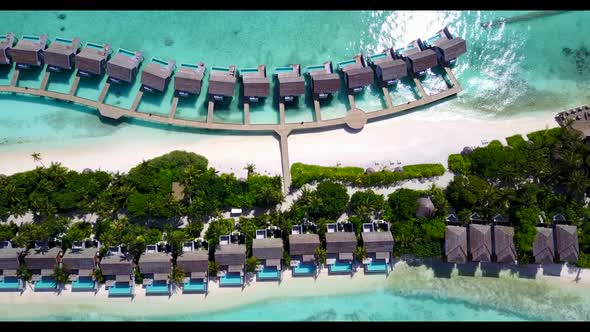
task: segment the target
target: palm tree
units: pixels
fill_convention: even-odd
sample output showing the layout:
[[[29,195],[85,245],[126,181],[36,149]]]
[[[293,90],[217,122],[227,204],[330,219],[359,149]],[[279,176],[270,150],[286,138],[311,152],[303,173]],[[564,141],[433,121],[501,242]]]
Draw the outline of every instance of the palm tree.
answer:
[[[32,159],[33,157],[34,162],[38,162],[44,167],[45,167],[43,163],[42,162],[41,154],[39,152],[35,152],[31,154]]]
[[[247,170],[248,174],[247,175],[248,178],[254,173],[255,169],[256,168],[254,164],[248,163],[244,169]]]

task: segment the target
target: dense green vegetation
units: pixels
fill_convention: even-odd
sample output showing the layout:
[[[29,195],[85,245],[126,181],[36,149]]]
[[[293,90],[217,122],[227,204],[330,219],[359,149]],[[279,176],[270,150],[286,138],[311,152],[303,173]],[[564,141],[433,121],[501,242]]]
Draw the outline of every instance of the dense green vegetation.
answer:
[[[384,170],[377,171],[373,173],[365,173],[365,169],[358,167],[329,167],[313,165],[308,165],[300,163],[295,163],[291,166],[292,188],[297,189],[308,183],[325,180],[331,180],[364,187],[390,185],[402,180],[425,177],[441,176],[445,171],[444,165],[439,164],[424,164],[403,166],[401,172]]]

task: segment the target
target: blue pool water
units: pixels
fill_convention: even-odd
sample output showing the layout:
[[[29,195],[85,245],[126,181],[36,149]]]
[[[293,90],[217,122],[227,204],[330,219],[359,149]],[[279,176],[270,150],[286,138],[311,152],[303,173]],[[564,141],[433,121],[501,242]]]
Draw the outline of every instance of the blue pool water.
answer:
[[[366,271],[369,272],[387,272],[388,266],[387,268],[387,264],[383,261],[374,261],[366,265]]]
[[[257,272],[257,277],[260,279],[279,279],[280,273],[281,272],[275,268],[277,267],[264,267],[263,270]]]
[[[57,285],[54,278],[50,277],[42,277],[41,280],[36,281],[34,284],[34,289],[37,290],[49,290],[56,289]]]
[[[226,275],[220,278],[220,285],[225,286],[233,286],[242,285],[242,276],[238,273],[227,273]]]
[[[329,265],[329,271],[335,273],[347,273],[352,271],[352,263],[342,262],[336,262],[336,263]]]
[[[15,277],[4,277],[4,278],[0,283],[0,289],[5,290],[12,290],[12,289],[16,290],[20,288],[20,280]]]
[[[72,284],[72,289],[79,290],[93,290],[95,285],[95,284],[94,280],[90,277],[79,277],[78,280],[73,281]]]
[[[145,288],[146,290],[146,294],[167,294],[170,292],[168,284],[164,281],[154,281],[151,285],[147,285]]]
[[[191,279],[190,281],[183,284],[183,291],[186,292],[202,292],[206,291],[206,285],[203,280],[204,279]]]
[[[131,283],[124,283],[118,282],[113,285],[113,286],[109,287],[109,296],[128,296],[132,295],[132,288],[130,284]]]
[[[308,264],[300,263],[299,265],[293,268],[293,270],[294,274],[299,275],[309,275],[315,273],[316,269],[316,265],[314,264]]]

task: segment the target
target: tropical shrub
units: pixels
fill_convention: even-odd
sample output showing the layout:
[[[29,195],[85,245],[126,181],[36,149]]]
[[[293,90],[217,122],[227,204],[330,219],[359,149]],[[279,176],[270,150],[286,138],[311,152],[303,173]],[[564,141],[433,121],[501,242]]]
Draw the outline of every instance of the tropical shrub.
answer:
[[[468,157],[464,157],[463,155],[459,154],[451,154],[448,158],[448,165],[450,170],[458,174],[468,175],[470,172],[471,163]]]

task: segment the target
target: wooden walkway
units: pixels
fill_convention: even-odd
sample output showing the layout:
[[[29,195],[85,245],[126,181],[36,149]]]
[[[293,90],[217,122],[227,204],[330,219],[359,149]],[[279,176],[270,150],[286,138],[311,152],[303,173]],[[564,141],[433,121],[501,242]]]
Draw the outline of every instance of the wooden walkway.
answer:
[[[430,95],[426,94],[420,80],[414,80],[421,96],[419,100],[393,106],[387,87],[382,89],[388,108],[366,113],[357,107],[354,100],[354,96],[349,95],[349,100],[351,107],[346,116],[333,119],[322,120],[321,117],[319,100],[314,100],[315,121],[299,123],[285,123],[285,107],[284,103],[279,104],[280,124],[250,124],[249,103],[244,104],[245,124],[217,123],[213,121],[214,104],[213,100],[209,100],[207,121],[202,121],[179,119],[174,118],[179,98],[174,97],[170,113],[166,115],[149,114],[136,112],[144,92],[138,91],[132,107],[127,109],[112,105],[103,104],[110,87],[110,83],[106,82],[101,91],[98,100],[92,100],[76,96],[75,93],[80,79],[77,75],[68,94],[32,88],[18,87],[19,70],[15,69],[10,86],[0,86],[0,92],[18,93],[52,98],[57,100],[70,102],[96,109],[102,116],[114,119],[119,119],[125,117],[160,123],[170,124],[175,126],[205,129],[238,131],[270,134],[275,133],[279,136],[283,169],[284,190],[287,191],[290,185],[289,161],[287,139],[290,134],[295,131],[334,128],[346,126],[360,131],[369,120],[381,118],[402,112],[450,97],[459,93],[463,90],[449,68],[445,67],[446,72],[453,86],[447,90]],[[50,78],[47,72],[46,77]]]

